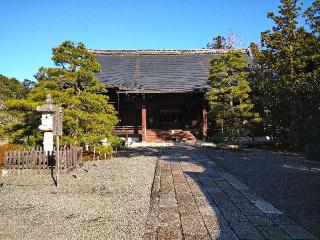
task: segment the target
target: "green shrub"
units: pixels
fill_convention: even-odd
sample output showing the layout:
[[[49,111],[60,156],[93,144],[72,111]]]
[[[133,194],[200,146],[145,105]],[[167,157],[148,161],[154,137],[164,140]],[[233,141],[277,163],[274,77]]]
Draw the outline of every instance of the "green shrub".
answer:
[[[111,156],[112,156],[113,149],[111,145],[107,146],[102,146],[98,148],[98,153],[100,157],[100,159],[105,159]]]
[[[117,150],[115,151],[121,150],[125,148],[125,141],[122,139],[116,136],[112,136],[109,140],[107,144],[109,145],[105,146],[100,145],[96,146],[91,146],[87,149],[89,150],[84,150],[83,155],[84,162],[85,161],[89,161],[93,160],[93,156],[99,157],[99,159],[106,159],[112,156],[113,151]],[[95,152],[94,150],[95,148]]]
[[[123,150],[125,147],[125,141],[122,139],[116,136],[113,136],[111,139],[111,145],[113,150]]]

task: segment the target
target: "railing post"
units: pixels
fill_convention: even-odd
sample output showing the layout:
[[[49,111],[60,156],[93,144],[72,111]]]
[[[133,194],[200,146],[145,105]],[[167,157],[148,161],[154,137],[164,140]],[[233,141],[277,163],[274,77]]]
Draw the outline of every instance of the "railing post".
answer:
[[[203,140],[206,140],[207,136],[207,110],[206,106],[203,106],[202,113],[203,120],[203,124],[201,125],[203,125],[202,130],[203,136]]]
[[[142,106],[141,115],[142,113],[142,141],[145,141],[146,137],[147,123],[147,119],[146,106]]]
[[[7,169],[9,168],[10,158],[10,153],[8,152],[6,152],[5,155],[4,168]]]

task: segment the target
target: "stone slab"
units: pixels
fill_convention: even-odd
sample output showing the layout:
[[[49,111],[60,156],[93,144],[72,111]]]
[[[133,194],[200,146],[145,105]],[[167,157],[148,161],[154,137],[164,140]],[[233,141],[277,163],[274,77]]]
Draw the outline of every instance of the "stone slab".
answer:
[[[271,204],[265,201],[252,201],[258,209],[259,208],[262,212],[266,213],[273,214],[282,214],[284,213],[280,211],[280,210],[276,208]]]
[[[284,232],[279,226],[257,226],[258,229],[265,238],[269,240],[288,240],[292,239],[289,235]]]
[[[296,239],[312,240],[316,240],[317,238],[300,226],[294,225],[280,225],[280,226],[291,238]]]
[[[255,240],[263,240],[265,239],[257,229],[258,228],[255,228],[253,224],[249,222],[231,222],[228,224],[230,224],[232,228],[235,233],[240,239]]]

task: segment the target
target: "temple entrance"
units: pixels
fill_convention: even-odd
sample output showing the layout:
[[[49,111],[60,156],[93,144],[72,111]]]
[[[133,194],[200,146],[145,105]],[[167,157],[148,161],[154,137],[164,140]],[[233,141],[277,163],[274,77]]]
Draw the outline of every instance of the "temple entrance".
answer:
[[[201,139],[206,131],[206,115],[203,111],[205,104],[203,97],[203,93],[158,93],[154,94],[118,93],[115,97],[115,107],[118,111],[120,121],[113,131],[116,135],[127,137],[132,137],[141,136],[142,140],[147,141],[173,140],[184,141],[192,141],[196,138]]]
[[[160,118],[159,120],[161,129],[181,129],[183,124],[182,119],[183,119],[183,115],[181,111],[176,109],[174,110],[160,110]]]

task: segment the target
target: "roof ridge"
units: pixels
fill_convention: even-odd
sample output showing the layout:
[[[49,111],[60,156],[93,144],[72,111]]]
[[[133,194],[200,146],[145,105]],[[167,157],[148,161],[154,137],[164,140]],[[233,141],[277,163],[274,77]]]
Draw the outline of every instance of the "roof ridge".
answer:
[[[242,49],[244,48],[240,49],[90,49],[88,50],[97,55],[180,55],[201,54],[225,54],[230,52],[239,51],[240,51],[244,53],[249,54],[248,49]]]

